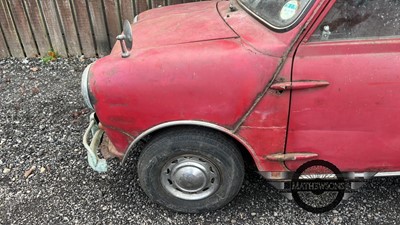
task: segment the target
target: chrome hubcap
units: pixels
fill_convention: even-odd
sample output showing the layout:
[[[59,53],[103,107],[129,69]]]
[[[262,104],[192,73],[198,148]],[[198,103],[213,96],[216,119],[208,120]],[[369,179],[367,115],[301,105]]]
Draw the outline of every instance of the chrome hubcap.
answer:
[[[161,183],[167,192],[176,197],[186,200],[199,200],[208,197],[218,189],[220,181],[220,176],[218,171],[214,165],[208,160],[202,157],[191,155],[185,155],[174,158],[163,167],[161,174]]]

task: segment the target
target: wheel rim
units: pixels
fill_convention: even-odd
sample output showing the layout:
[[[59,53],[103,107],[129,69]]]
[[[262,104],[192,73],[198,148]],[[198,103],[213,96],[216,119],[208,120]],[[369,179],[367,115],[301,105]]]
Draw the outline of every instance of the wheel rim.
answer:
[[[192,155],[183,155],[174,158],[167,163],[166,163],[161,172],[161,183],[165,190],[170,194],[181,199],[188,200],[198,200],[206,198],[214,193],[218,189],[220,182],[220,175],[215,165],[209,160],[203,157]]]

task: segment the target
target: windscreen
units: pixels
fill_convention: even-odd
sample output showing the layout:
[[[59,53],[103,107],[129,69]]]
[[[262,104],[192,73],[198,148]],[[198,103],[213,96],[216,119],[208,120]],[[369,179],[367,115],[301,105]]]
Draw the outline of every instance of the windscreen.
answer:
[[[308,7],[313,0],[239,0],[249,11],[257,16],[263,20],[269,25],[277,29],[284,29],[290,26],[298,20]]]

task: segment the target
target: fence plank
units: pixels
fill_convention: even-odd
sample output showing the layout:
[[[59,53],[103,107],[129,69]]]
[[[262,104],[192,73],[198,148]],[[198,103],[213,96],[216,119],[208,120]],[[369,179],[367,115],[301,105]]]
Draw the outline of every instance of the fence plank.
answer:
[[[1,26],[0,28],[0,58],[10,57],[8,56],[10,56],[6,42],[4,38],[3,33],[1,29]]]
[[[13,16],[20,39],[26,55],[28,57],[37,57],[38,53],[36,46],[35,41],[33,37],[32,32],[30,28],[28,18],[27,18],[22,0],[8,0],[8,1],[12,15]]]
[[[51,47],[62,56],[71,56],[83,54],[87,57],[103,56],[109,53],[111,45],[115,44],[115,37],[121,33],[122,23],[122,19],[128,19],[131,23],[135,15],[150,8],[187,2],[198,1],[196,0],[0,0],[0,58],[11,56],[17,57],[34,56],[38,54],[45,56]]]
[[[133,22],[134,14],[134,10],[133,5],[131,0],[120,0],[120,4],[121,16],[122,21],[127,20],[131,23]]]
[[[102,1],[96,0],[88,0],[88,4],[92,23],[92,25],[96,42],[97,52],[100,57],[108,54],[110,49],[109,41],[107,36],[107,32],[105,20],[104,16],[103,11]]]
[[[116,36],[121,33],[121,23],[119,17],[118,4],[118,0],[104,0],[105,11],[106,15],[106,19],[108,30],[108,34],[109,42],[112,46],[116,40]]]
[[[184,2],[181,0],[169,0],[169,5],[180,4]]]
[[[15,28],[13,20],[6,1],[4,0],[0,0],[0,25],[4,34],[4,37],[7,41],[11,55],[15,57],[19,57],[20,58],[25,57],[25,55],[21,45],[19,39],[17,32]]]
[[[79,41],[76,29],[71,7],[70,2],[69,0],[58,0],[56,1],[61,20],[62,27],[64,31],[65,39],[67,47],[68,55],[71,56],[81,55],[81,53]]]
[[[155,8],[165,6],[165,1],[163,0],[151,0],[151,4],[152,8]]]
[[[33,35],[36,41],[37,46],[40,54],[42,57],[45,56],[50,49],[51,47],[47,34],[47,32],[41,12],[39,5],[37,1],[38,0],[25,0],[25,4],[30,23],[33,31]]]
[[[58,19],[57,11],[53,1],[49,0],[40,0],[40,1],[43,11],[44,18],[47,25],[48,30],[51,43],[54,50],[55,51],[57,51],[60,56],[67,56],[67,53],[65,45],[61,28]]]
[[[78,33],[79,35],[79,39],[82,47],[82,51],[86,58],[87,57],[95,57],[96,55],[96,50],[91,27],[90,22],[87,5],[85,0],[74,0],[73,2],[73,6],[75,13]]]
[[[146,0],[135,0],[135,3],[137,11],[138,14],[149,9],[148,1]]]

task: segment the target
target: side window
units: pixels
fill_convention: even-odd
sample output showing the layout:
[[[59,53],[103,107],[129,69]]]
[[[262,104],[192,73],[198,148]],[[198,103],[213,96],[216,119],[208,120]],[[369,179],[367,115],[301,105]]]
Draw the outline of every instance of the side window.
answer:
[[[310,41],[315,42],[319,41],[340,40],[356,39],[385,38],[400,35],[400,0],[337,0],[335,4],[311,37]]]

